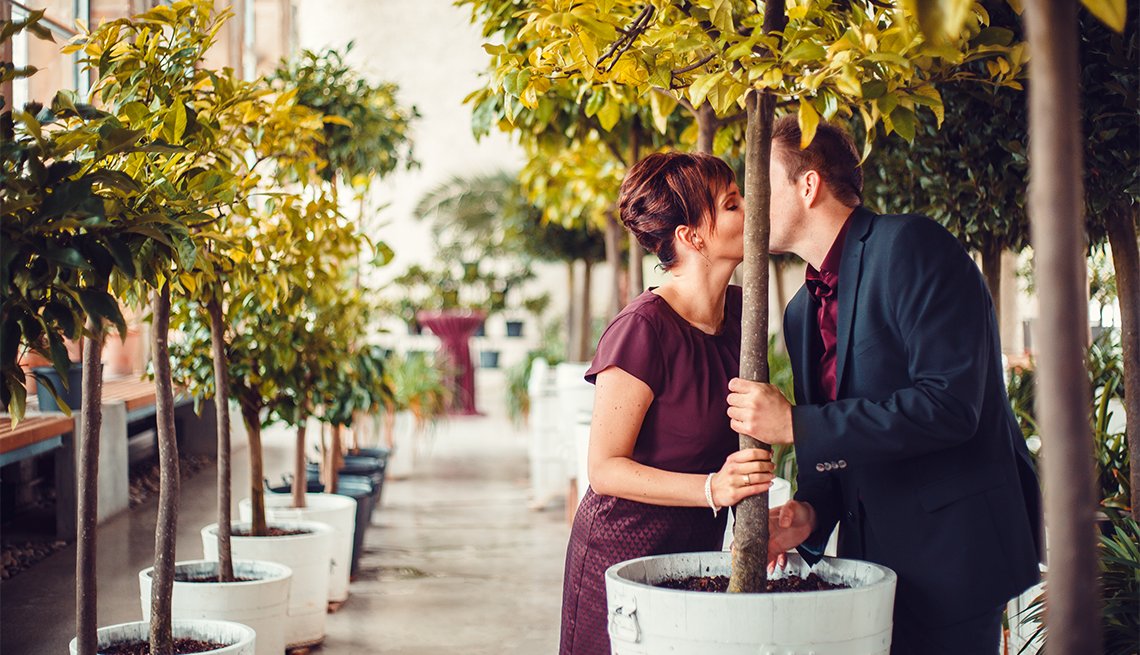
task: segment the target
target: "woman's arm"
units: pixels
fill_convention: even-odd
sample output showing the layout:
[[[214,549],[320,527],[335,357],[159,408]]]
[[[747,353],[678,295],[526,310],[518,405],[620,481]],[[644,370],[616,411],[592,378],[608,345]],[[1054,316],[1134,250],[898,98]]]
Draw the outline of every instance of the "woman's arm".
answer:
[[[644,382],[619,367],[609,367],[597,375],[588,456],[589,482],[595,493],[663,506],[707,506],[704,490],[706,475],[670,472],[640,464],[631,458],[646,413],[653,399],[653,392]],[[713,502],[718,507],[733,506],[744,498],[766,491],[771,483],[773,467],[768,452],[759,448],[733,452],[712,479]]]

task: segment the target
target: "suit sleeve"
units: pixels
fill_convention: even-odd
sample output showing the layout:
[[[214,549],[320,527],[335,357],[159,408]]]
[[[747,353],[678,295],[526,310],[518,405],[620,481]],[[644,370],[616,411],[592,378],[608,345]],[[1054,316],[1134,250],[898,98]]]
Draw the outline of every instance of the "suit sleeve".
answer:
[[[893,304],[893,318],[902,341],[910,384],[880,401],[853,397],[819,405],[793,407],[792,415],[796,447],[802,463],[844,460],[851,464],[908,458],[941,450],[967,441],[975,434],[981,411],[989,349],[992,345],[991,302],[977,267],[950,233],[928,219],[916,219],[900,229],[898,237],[889,246],[888,289],[874,290],[880,301]],[[862,356],[876,357],[872,350]]]

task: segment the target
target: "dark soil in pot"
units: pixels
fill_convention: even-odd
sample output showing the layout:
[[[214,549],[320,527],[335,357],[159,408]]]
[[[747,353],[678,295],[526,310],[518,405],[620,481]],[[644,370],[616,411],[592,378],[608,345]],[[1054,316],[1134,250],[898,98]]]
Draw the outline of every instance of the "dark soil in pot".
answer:
[[[831,583],[824,580],[815,573],[810,573],[806,579],[798,576],[790,576],[785,578],[768,580],[767,589],[769,593],[816,591],[851,588],[841,583]],[[723,593],[728,592],[729,576],[693,576],[684,578],[660,581],[653,586],[665,588],[690,591]]]
[[[299,529],[287,529],[270,526],[268,529],[268,534],[263,536],[271,537],[292,536],[297,535],[310,534],[311,530]],[[233,536],[242,537],[251,537],[260,535],[253,535],[249,529],[244,528],[242,529],[236,529],[232,531]]]
[[[177,655],[209,652],[224,648],[227,645],[186,638],[175,638],[173,652]],[[150,655],[150,646],[148,642],[140,641],[131,641],[112,645],[105,648],[99,649],[99,655]]]

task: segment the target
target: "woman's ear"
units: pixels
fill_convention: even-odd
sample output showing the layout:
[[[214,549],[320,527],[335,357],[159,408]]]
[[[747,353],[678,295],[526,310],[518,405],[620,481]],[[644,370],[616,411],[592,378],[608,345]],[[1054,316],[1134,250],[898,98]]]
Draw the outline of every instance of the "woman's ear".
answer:
[[[679,243],[683,243],[693,250],[700,251],[703,246],[703,241],[694,228],[686,225],[681,225],[676,227],[674,232],[675,240]]]

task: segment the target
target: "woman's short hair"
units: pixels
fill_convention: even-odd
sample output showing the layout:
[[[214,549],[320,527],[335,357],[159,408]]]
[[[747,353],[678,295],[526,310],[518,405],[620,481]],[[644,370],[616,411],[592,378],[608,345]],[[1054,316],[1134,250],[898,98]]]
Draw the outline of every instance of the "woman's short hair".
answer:
[[[852,207],[862,205],[863,178],[858,151],[850,134],[841,128],[822,122],[818,125],[814,138],[807,148],[800,149],[801,132],[796,115],[785,115],[777,120],[773,126],[772,139],[773,144],[772,155],[779,157],[789,175],[789,180],[793,182],[806,172],[812,170],[817,171],[834,196],[845,205]]]
[[[727,164],[715,156],[700,153],[664,152],[649,155],[633,166],[622,183],[618,202],[619,214],[622,222],[644,249],[657,255],[663,268],[667,270],[677,262],[674,241],[675,228],[683,225],[696,228],[706,219],[715,230],[716,205],[718,196],[728,190],[735,181],[735,174]]]

